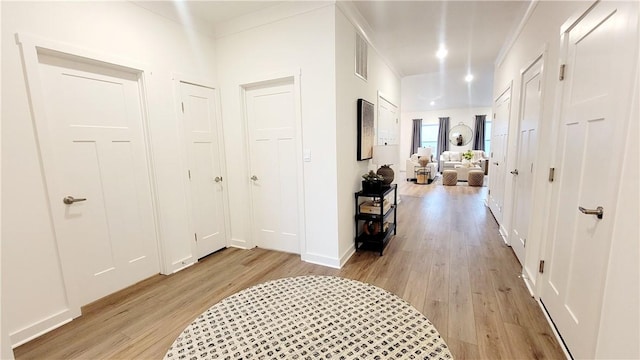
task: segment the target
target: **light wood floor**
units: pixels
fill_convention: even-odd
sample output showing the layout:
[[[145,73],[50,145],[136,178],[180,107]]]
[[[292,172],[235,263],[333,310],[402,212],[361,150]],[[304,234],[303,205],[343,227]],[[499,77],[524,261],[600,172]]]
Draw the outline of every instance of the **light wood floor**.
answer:
[[[511,249],[502,243],[495,221],[483,202],[487,189],[467,186],[417,185],[403,182],[400,186],[401,202],[398,211],[398,234],[390,243],[382,257],[373,252],[357,252],[341,270],[301,262],[299,256],[259,249],[243,250],[230,248],[211,255],[196,265],[170,276],[156,276],[84,308],[82,317],[14,350],[17,359],[161,359],[175,338],[195,317],[220,300],[240,290],[265,281],[290,276],[311,274],[340,276],[371,283],[392,292],[408,301],[432,321],[450,347],[455,359],[558,359],[565,358],[541,311],[519,277],[520,267]]]

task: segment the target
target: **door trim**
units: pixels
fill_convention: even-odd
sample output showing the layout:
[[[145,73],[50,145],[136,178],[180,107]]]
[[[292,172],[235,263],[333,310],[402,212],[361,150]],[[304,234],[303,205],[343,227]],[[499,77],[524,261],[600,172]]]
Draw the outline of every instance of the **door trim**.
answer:
[[[215,103],[216,129],[218,133],[218,154],[220,165],[220,169],[223,179],[228,179],[226,167],[226,160],[224,140],[224,136],[220,96],[220,89],[217,87],[204,81],[200,81],[180,74],[174,73],[172,76],[175,104],[176,120],[177,118],[176,128],[181,142],[180,157],[185,198],[187,208],[189,228],[189,234],[195,233],[195,227],[193,223],[191,185],[187,174],[189,170],[188,145],[184,128],[184,117],[181,106],[182,100],[180,87],[182,83],[214,90],[215,95],[214,98]],[[191,256],[177,260],[171,263],[173,273],[181,270],[198,262],[197,255],[197,246],[195,240],[190,238]],[[225,228],[224,234],[225,240],[225,246],[229,247],[230,231],[229,203],[228,186],[223,186],[222,197],[224,217],[223,221]]]
[[[55,177],[47,175],[55,173],[55,159],[53,153],[53,147],[46,117],[45,102],[39,70],[38,53],[46,53],[79,61],[92,63],[99,62],[103,66],[111,66],[120,70],[137,75],[141,109],[143,143],[148,172],[153,224],[152,229],[158,253],[160,271],[164,274],[164,253],[159,239],[157,186],[151,146],[151,135],[149,129],[148,110],[145,81],[146,74],[151,72],[144,65],[75,47],[70,45],[41,38],[26,34],[16,34],[16,42],[21,51],[30,103],[31,115],[36,133],[36,139],[39,150],[41,170],[45,185],[50,221],[52,225],[54,239],[58,245],[59,231],[51,215],[54,211],[51,195],[58,187]],[[57,255],[63,279],[69,315],[72,319],[81,315],[81,305],[76,286],[77,278],[73,270],[63,263],[59,251]],[[34,336],[63,324],[63,323],[44,329],[45,324],[34,324],[27,335]]]
[[[244,137],[244,151],[247,156],[246,169],[246,180],[248,184],[251,167],[250,146],[250,130],[246,108],[246,95],[247,89],[256,86],[269,84],[289,80],[293,81],[294,100],[295,112],[295,133],[296,163],[298,202],[298,223],[300,256],[303,261],[309,261],[309,256],[306,252],[305,202],[304,169],[302,143],[302,129],[301,96],[300,84],[301,70],[299,67],[291,70],[259,75],[252,79],[246,79],[239,83],[239,93],[242,112],[242,118]],[[255,231],[255,220],[253,217],[253,199],[251,191],[249,191],[250,212],[251,236],[246,243],[246,248],[252,248],[256,246]]]

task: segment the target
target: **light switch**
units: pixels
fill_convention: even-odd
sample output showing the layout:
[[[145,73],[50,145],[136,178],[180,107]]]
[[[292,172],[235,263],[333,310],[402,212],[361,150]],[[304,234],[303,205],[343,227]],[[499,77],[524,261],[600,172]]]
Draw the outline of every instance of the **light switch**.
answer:
[[[303,158],[304,162],[311,162],[311,150],[309,149],[304,149],[303,154]]]

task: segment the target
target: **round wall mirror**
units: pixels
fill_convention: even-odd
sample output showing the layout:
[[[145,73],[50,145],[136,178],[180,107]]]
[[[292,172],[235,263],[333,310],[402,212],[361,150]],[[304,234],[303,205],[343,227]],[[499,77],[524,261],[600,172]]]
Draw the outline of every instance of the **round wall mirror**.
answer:
[[[470,127],[466,125],[461,123],[451,128],[449,138],[451,144],[455,146],[463,146],[469,144],[472,139],[473,134]]]

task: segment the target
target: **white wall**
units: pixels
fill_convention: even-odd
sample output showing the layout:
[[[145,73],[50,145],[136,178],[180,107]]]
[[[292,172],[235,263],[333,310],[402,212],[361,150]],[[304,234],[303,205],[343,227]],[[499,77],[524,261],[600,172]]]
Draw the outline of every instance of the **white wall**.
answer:
[[[407,160],[410,157],[412,132],[413,128],[413,119],[422,119],[424,124],[439,124],[439,117],[449,117],[450,128],[462,123],[471,128],[472,132],[475,132],[475,115],[487,115],[487,122],[492,118],[492,111],[491,107],[477,107],[473,108],[465,108],[447,109],[430,111],[402,112],[401,117],[401,159]],[[449,143],[449,151],[465,151],[473,147],[473,140],[465,146],[459,146]],[[433,154],[434,160],[439,159],[440,154],[436,154],[437,149],[433,149]],[[400,171],[406,171],[406,161],[402,161]],[[406,96],[404,84],[404,79],[402,89],[403,97]]]
[[[330,214],[337,213],[336,125],[334,5],[325,3],[321,5],[310,3],[308,10],[300,9],[301,4],[292,3],[283,5],[297,7],[299,12],[293,16],[264,22],[263,15],[273,13],[273,9],[251,14],[238,22],[255,25],[236,30],[217,39],[218,64],[227,162],[230,205],[231,244],[242,247],[252,247],[254,243],[251,237],[249,183],[247,147],[240,91],[241,85],[283,74],[301,74],[302,147],[311,151],[311,162],[304,162],[304,207],[306,232],[303,259],[324,264],[336,264],[338,257],[337,231],[338,219]]]
[[[361,189],[361,175],[371,169],[377,169],[369,160],[357,161],[357,99],[361,98],[373,103],[376,108],[374,121],[377,129],[378,113],[378,92],[382,94],[394,105],[399,106],[400,96],[400,79],[386,64],[372,46],[368,45],[368,77],[366,81],[354,74],[356,29],[352,23],[353,19],[347,17],[340,6],[336,8],[336,94],[337,134],[338,198],[339,248],[340,264],[344,264],[354,250],[354,242],[355,230],[353,218],[354,214],[354,193]],[[391,168],[396,170],[395,179],[401,178],[397,164]]]
[[[555,107],[557,78],[559,66],[560,26],[573,16],[585,12],[592,2],[549,2],[539,1],[513,46],[495,69],[494,98],[513,80],[507,168],[514,168],[515,162],[518,113],[520,106],[521,70],[541,53],[546,47],[543,84],[543,107],[538,132],[539,141],[534,176],[532,199],[532,213],[525,262],[523,271],[530,287],[537,296],[538,263],[541,259],[546,233],[546,218],[550,204],[550,184],[547,179],[548,170],[551,166],[556,139],[557,125],[553,122]],[[636,71],[635,112],[631,119],[629,132],[630,136],[625,153],[631,161],[625,162],[621,179],[621,186],[608,269],[596,358],[640,358],[640,351],[637,340],[640,336],[640,316],[638,306],[640,301],[639,256],[638,202],[640,198],[638,183],[638,104],[637,73]],[[511,222],[513,195],[513,178],[508,172],[505,193],[505,218],[503,222],[508,234],[512,233]]]
[[[14,38],[15,33],[24,33],[67,44],[87,51],[142,64],[146,67],[148,80],[146,84],[153,157],[157,183],[160,237],[167,271],[173,271],[171,264],[182,258],[191,256],[191,235],[189,234],[180,151],[171,74],[180,73],[207,83],[215,83],[215,64],[213,39],[185,32],[180,25],[127,2],[2,2],[2,208],[2,288],[4,296],[2,305],[13,343],[20,342],[37,333],[68,319],[65,292],[40,164],[38,149],[31,117],[20,54]]]

